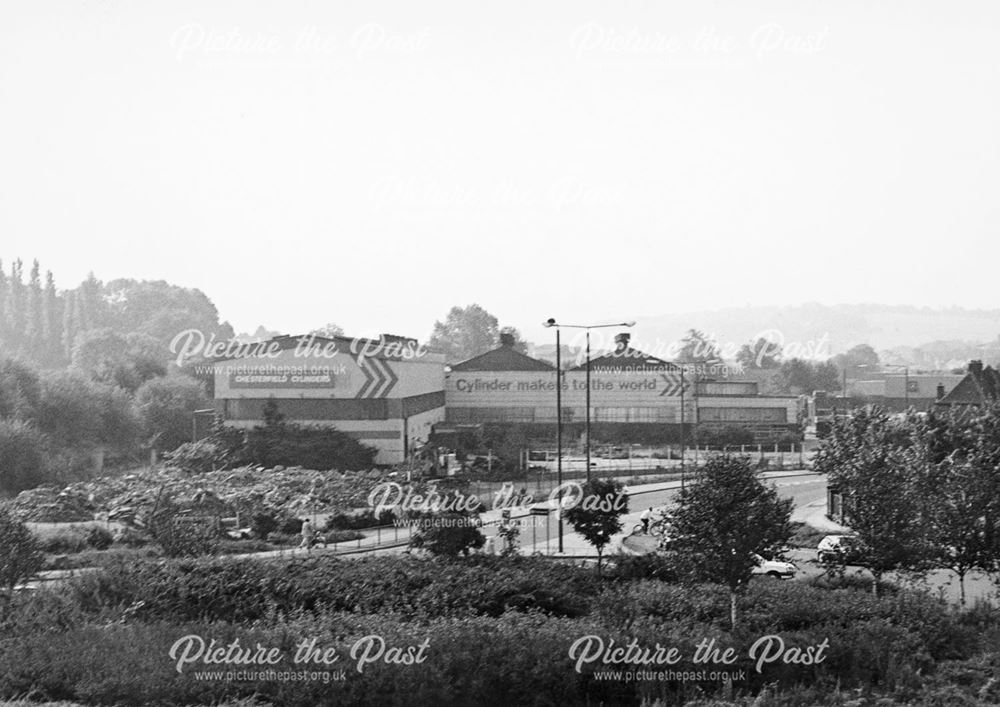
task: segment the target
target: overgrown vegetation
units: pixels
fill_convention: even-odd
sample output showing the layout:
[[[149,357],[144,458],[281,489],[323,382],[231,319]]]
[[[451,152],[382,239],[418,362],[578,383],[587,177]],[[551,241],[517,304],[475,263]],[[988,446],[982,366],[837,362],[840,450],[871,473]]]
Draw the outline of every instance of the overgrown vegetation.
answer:
[[[331,701],[354,704],[632,704],[660,699],[667,705],[724,698],[723,685],[713,682],[597,680],[600,662],[585,664],[578,673],[568,649],[581,636],[594,635],[622,646],[634,639],[642,646],[670,645],[689,658],[697,641],[709,637],[740,655],[732,669],[746,669],[747,680],[733,684],[732,703],[766,705],[844,704],[851,699],[887,697],[904,704],[992,704],[992,672],[1000,660],[998,613],[990,608],[956,611],[927,595],[901,590],[875,598],[863,588],[831,589],[795,582],[752,582],[741,600],[740,629],[731,631],[727,587],[640,578],[633,560],[618,559],[601,580],[593,571],[541,558],[478,557],[436,561],[393,556],[343,561],[320,556],[283,562],[212,559],[121,563],[73,580],[63,589],[16,597],[0,628],[0,699],[29,693],[41,698],[124,704],[209,704],[256,697],[272,704],[304,705]],[[303,636],[337,649],[350,673],[345,682],[202,681],[176,673],[168,650],[178,638],[188,634],[280,647],[289,656]],[[349,647],[362,636],[381,635],[389,645],[416,645],[429,638],[426,662],[412,666],[371,665],[358,674],[349,658]],[[789,647],[828,643],[823,662],[809,666],[772,662],[757,673],[746,652],[756,637],[778,633]],[[675,667],[693,669],[688,660]]]

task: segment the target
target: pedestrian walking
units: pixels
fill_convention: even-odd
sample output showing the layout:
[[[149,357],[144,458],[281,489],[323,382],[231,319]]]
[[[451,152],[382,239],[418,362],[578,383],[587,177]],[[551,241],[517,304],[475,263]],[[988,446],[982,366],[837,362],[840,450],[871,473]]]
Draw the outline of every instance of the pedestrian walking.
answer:
[[[299,548],[311,549],[314,538],[314,528],[310,519],[306,518],[303,523],[301,529],[302,541]]]

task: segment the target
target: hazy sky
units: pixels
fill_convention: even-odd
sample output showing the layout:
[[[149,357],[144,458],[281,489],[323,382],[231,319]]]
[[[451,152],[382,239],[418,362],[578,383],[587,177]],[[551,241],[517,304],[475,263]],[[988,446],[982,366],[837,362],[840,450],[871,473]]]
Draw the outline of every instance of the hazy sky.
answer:
[[[161,279],[203,289],[238,330],[268,327],[296,333],[333,320],[352,333],[391,331],[423,338],[452,305],[478,302],[532,338],[547,338],[537,324],[549,316],[585,322],[748,304],[870,302],[996,308],[1000,173],[1000,2],[807,1],[616,2],[165,2],[0,0],[0,258],[39,258],[63,286],[75,285],[92,269],[99,278]]]

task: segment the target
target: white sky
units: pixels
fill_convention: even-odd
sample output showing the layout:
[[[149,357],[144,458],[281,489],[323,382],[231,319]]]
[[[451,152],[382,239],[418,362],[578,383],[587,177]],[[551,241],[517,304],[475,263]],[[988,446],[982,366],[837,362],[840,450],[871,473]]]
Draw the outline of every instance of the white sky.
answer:
[[[333,320],[355,334],[389,331],[423,338],[452,305],[478,302],[534,339],[549,338],[537,324],[549,316],[581,323],[746,304],[870,302],[996,308],[1000,177],[1000,3],[843,1],[717,2],[203,2],[20,2],[0,0],[0,257],[39,258],[65,288],[86,276],[162,279],[203,289],[239,331],[264,325],[296,333]]]

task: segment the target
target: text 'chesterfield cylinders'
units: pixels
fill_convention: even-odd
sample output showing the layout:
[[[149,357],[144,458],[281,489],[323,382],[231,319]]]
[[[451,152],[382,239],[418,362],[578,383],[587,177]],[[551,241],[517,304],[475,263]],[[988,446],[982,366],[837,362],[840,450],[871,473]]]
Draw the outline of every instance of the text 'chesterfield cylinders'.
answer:
[[[264,405],[272,399],[289,422],[332,426],[377,449],[377,464],[392,464],[404,461],[408,452],[427,441],[433,425],[445,419],[444,357],[419,346],[415,340],[386,334],[377,339],[330,338],[307,335],[279,337],[255,347],[253,355],[214,362],[215,403],[218,412],[229,426],[251,427],[262,423]]]

